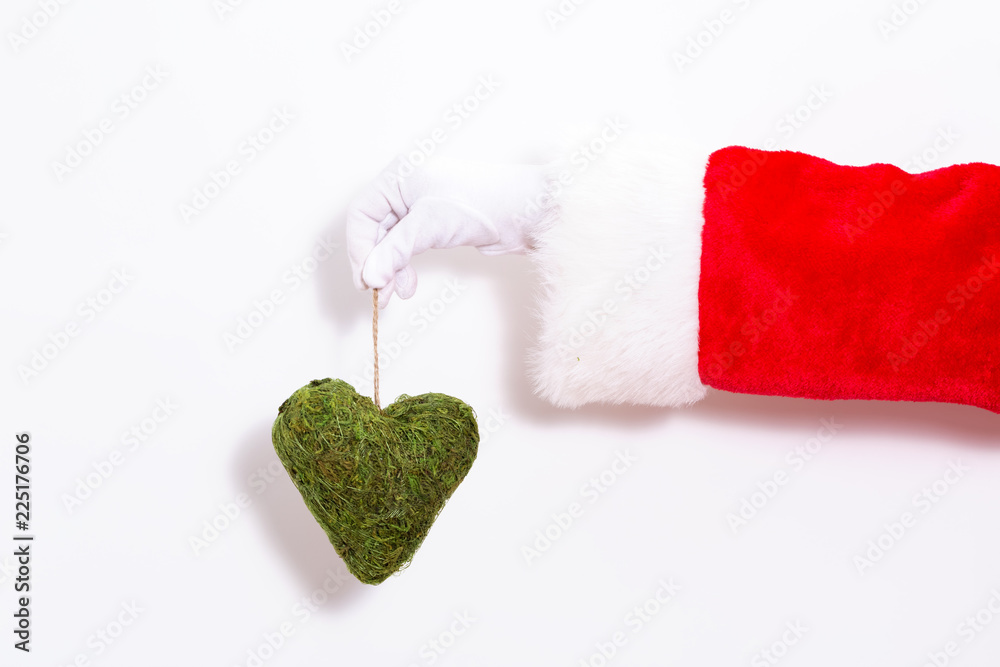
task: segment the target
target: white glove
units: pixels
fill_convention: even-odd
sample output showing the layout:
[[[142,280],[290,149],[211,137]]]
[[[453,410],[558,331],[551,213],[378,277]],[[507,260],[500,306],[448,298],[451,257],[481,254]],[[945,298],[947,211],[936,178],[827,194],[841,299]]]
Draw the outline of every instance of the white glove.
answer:
[[[474,246],[485,254],[521,253],[530,248],[532,230],[543,218],[548,166],[490,164],[435,157],[406,177],[398,176],[401,159],[395,161],[351,203],[347,220],[347,245],[355,286],[359,289],[380,289],[379,305],[384,308],[394,291],[404,300],[415,293],[417,278],[410,264],[411,257],[432,248],[448,248],[465,245]]]

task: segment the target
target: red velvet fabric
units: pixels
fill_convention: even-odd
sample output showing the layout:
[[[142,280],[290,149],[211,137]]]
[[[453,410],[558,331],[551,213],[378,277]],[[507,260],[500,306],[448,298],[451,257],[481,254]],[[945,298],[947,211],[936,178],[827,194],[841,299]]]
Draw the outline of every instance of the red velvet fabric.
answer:
[[[704,231],[699,291],[700,329],[699,373],[704,384],[732,392],[828,399],[874,399],[963,403],[1000,413],[1000,167],[980,163],[957,165],[914,176],[892,165],[844,166],[801,153],[730,147],[711,154],[705,177]]]

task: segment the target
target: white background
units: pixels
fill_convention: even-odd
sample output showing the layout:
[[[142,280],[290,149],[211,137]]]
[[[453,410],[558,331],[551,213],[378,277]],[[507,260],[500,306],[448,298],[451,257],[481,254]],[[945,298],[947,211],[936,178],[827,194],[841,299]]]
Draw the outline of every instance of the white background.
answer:
[[[952,640],[959,650],[950,665],[994,665],[1000,654],[1000,617],[967,642],[960,626],[999,590],[1000,415],[958,405],[807,401],[714,393],[693,409],[600,408],[559,411],[531,396],[523,360],[533,336],[533,277],[525,257],[484,257],[472,249],[430,252],[415,261],[421,284],[412,300],[391,303],[380,324],[385,344],[407,333],[413,341],[383,368],[383,398],[438,390],[474,405],[487,431],[477,461],[406,572],[374,588],[349,579],[306,619],[296,606],[343,566],[286,477],[253,477],[276,460],[268,434],[279,403],[311,378],[360,376],[370,358],[370,299],[351,285],[342,236],[347,202],[386,163],[440,126],[448,131],[439,153],[489,160],[534,161],[566,126],[593,127],[620,116],[632,131],[666,130],[718,147],[779,139],[782,146],[850,165],[884,161],[906,167],[948,128],[960,137],[925,168],[972,161],[1000,162],[998,4],[965,0],[907,5],[917,12],[888,37],[878,27],[894,10],[889,1],[711,3],[590,0],[553,28],[546,15],[558,2],[405,0],[390,24],[350,63],[341,49],[384,3],[247,0],[222,16],[212,2],[70,1],[16,50],[10,39],[41,9],[37,1],[4,2],[1,28],[0,295],[2,314],[0,520],[0,663],[7,665],[253,665],[265,638],[289,622],[293,632],[265,665],[556,665],[603,664],[596,645],[624,633],[611,665],[754,665],[794,622],[809,629],[779,662],[783,665],[921,665]],[[33,436],[32,654],[12,649],[13,434],[24,431]],[[734,532],[726,517],[778,471],[792,472],[785,455],[817,435],[821,419],[834,417],[844,428],[741,529]],[[236,159],[242,171],[188,224],[180,211],[226,162]],[[726,8],[734,19],[691,65],[679,70],[673,56]],[[575,501],[584,513],[530,565],[521,550]],[[862,574],[854,559],[908,510],[917,522]],[[639,460],[592,504],[580,489],[626,450]],[[459,128],[445,123],[447,110],[474,92],[482,75],[502,84]],[[53,168],[106,117],[114,130],[61,181]],[[970,471],[924,514],[912,499],[959,460]],[[232,351],[224,338],[276,289],[284,301]],[[240,145],[267,125],[276,107],[295,119],[249,162]],[[814,85],[834,93],[794,134],[778,129],[783,117],[807,101]],[[197,554],[191,541],[242,494],[251,503]],[[663,578],[682,590],[637,629],[625,616],[654,596]],[[17,370],[73,323],[78,332],[26,381]],[[65,500],[117,450],[120,464],[72,511]],[[142,83],[147,66],[168,73],[124,118],[117,99]],[[299,285],[287,277],[326,238],[340,247]],[[462,296],[426,327],[415,322],[454,278]],[[123,268],[132,279],[91,321],[84,310]],[[133,600],[143,611],[109,646],[97,638]],[[449,636],[455,613],[476,619],[460,637]],[[163,423],[147,421],[166,398],[178,406]],[[133,426],[149,433],[133,452],[122,438]],[[434,654],[430,640],[452,645]]]

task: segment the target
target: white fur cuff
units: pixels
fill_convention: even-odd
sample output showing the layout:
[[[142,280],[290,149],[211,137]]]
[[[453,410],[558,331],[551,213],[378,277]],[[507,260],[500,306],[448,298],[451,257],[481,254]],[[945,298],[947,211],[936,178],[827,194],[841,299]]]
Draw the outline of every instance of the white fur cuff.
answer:
[[[543,291],[539,305],[541,333],[528,361],[537,394],[561,407],[576,407],[589,403],[624,403],[661,406],[686,406],[703,398],[706,392],[698,374],[698,309],[704,172],[709,154],[659,137],[629,135],[627,131],[606,144],[606,153],[577,153],[563,162],[550,182],[552,201],[530,254],[538,270]]]

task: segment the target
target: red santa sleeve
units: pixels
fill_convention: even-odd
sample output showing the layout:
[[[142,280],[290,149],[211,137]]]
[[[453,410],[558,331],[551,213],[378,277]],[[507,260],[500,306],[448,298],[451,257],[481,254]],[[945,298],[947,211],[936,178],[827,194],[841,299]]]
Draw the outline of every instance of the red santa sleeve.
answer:
[[[1000,412],[1000,167],[980,163],[959,165],[913,176],[891,165],[841,166],[809,155],[731,147],[708,154],[662,139],[629,137],[560,188],[532,255],[542,277],[541,334],[529,361],[538,393],[558,405],[573,407],[593,402],[680,406],[702,399],[708,386],[734,392],[827,399],[873,399],[964,403]]]

